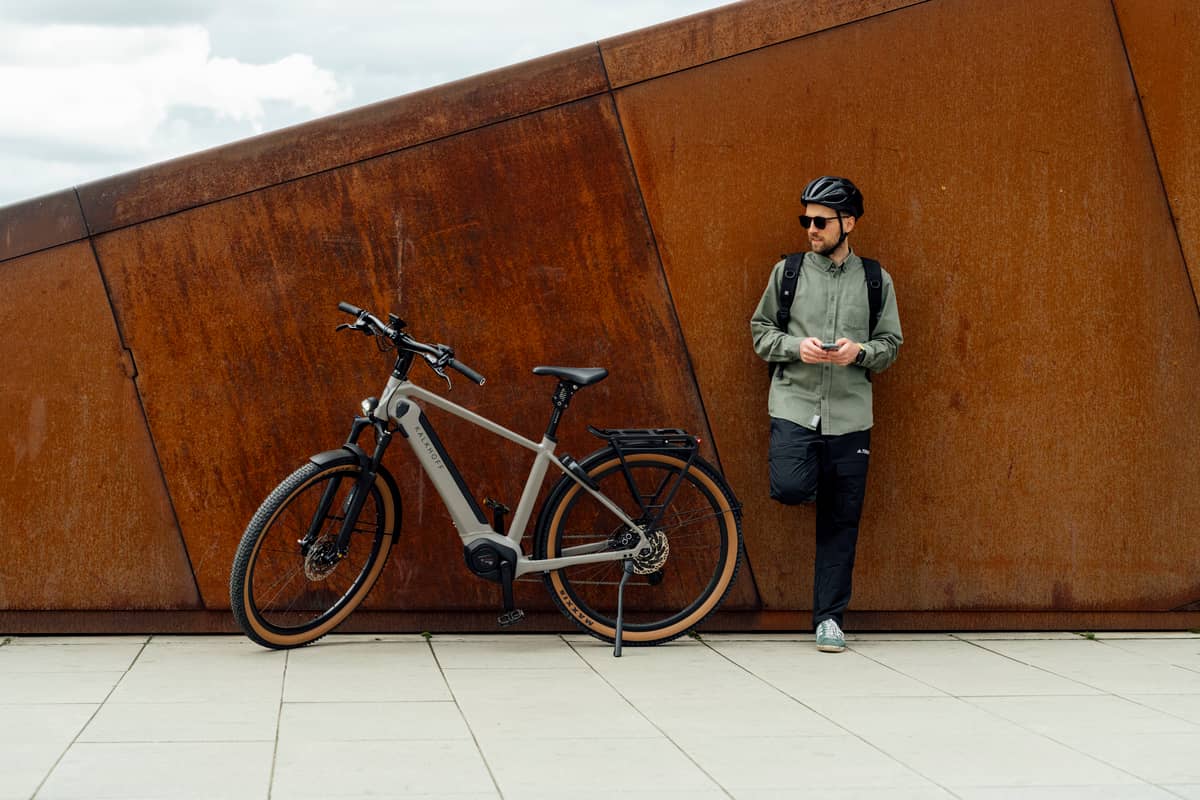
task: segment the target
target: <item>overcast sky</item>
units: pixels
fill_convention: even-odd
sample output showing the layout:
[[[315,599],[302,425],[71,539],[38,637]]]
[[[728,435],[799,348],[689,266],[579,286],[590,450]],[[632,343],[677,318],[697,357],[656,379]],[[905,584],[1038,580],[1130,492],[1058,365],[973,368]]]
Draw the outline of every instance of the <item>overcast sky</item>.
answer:
[[[444,0],[440,2],[353,0],[0,0],[0,206],[185,154],[719,6],[728,0]]]

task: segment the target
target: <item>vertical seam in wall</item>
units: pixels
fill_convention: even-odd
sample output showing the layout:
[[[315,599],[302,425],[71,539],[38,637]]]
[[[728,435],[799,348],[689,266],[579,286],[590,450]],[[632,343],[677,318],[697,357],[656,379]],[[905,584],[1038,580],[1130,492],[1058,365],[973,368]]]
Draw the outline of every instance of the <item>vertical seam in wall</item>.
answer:
[[[653,224],[649,216],[648,209],[626,135],[604,59],[604,54],[597,43],[597,49],[608,90],[608,95],[620,134],[628,165],[636,190],[644,223],[649,234],[654,253],[667,294],[669,309],[677,331],[683,344],[689,374],[700,403],[706,430],[713,444],[713,449],[717,459],[717,467],[721,467],[719,452],[708,414],[703,394],[696,376],[686,336],[679,317],[668,277],[666,273]]]
[[[73,189],[85,227],[88,232],[87,239],[103,287],[120,344],[132,368],[130,378],[143,422],[154,458],[163,491],[178,533],[179,541],[193,584],[199,606],[197,610],[207,610],[203,595],[200,589],[194,566],[182,530],[175,504],[167,483],[156,441],[151,428],[137,380],[138,371],[132,350],[128,347],[122,325],[113,301],[111,289],[102,266],[90,225],[87,220],[77,188]]]
[[[1182,245],[1182,237],[1179,230],[1176,216],[1166,184],[1143,102],[1135,70],[1134,70],[1116,4],[1116,0],[1110,0],[1110,6],[1138,107],[1160,185],[1161,190],[1169,212],[1171,223],[1180,257],[1198,316],[1200,316],[1200,300],[1197,296],[1196,283],[1193,279],[1192,271]]]
[[[632,155],[615,95],[615,91],[610,80],[602,49],[597,42],[597,50],[604,75],[608,95],[624,149],[630,174],[632,178],[646,229],[649,234],[655,257],[667,295],[670,313],[683,347],[688,370],[701,410],[706,430],[712,445],[718,468],[724,476],[717,442],[707,409],[703,392],[696,375],[686,335],[674,300],[669,278],[666,272],[658,242],[658,238],[650,218],[640,179]],[[747,548],[742,546],[742,557],[751,580],[755,599],[761,608],[762,601]]]

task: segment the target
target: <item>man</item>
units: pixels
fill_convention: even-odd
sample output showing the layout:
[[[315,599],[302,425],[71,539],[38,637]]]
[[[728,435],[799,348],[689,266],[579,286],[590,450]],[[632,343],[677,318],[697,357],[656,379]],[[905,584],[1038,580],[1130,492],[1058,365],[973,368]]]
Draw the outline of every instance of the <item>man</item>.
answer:
[[[821,177],[808,184],[800,198],[805,210],[800,220],[808,235],[811,251],[804,253],[785,330],[777,326],[786,261],[778,262],[751,322],[754,349],[773,369],[768,401],[770,420],[769,456],[771,497],[787,505],[816,502],[816,547],[813,612],[817,649],[824,652],[844,651],[843,614],[849,602],[859,522],[865,492],[873,418],[870,373],[884,370],[896,359],[902,336],[892,279],[882,268],[879,317],[871,332],[867,273],[862,259],[850,248],[849,237],[863,213],[863,196],[850,180],[838,177]]]

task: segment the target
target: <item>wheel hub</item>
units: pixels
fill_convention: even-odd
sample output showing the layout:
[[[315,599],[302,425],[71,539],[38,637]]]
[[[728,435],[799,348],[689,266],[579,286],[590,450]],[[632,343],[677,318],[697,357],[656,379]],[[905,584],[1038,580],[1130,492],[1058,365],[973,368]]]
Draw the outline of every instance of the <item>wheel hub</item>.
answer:
[[[304,563],[304,571],[307,578],[313,581],[321,581],[327,578],[333,571],[340,560],[336,552],[336,537],[329,535],[324,535],[309,547]]]

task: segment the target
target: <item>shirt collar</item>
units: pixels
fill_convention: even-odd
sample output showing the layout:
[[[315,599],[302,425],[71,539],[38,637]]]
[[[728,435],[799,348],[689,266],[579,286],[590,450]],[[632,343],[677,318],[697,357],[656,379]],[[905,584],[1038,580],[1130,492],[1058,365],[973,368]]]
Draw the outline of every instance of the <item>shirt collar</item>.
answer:
[[[838,271],[839,267],[830,258],[811,250],[808,255],[811,258],[814,265],[823,271],[828,272]],[[850,268],[858,259],[851,246],[851,248],[847,257],[839,269],[844,270]]]

